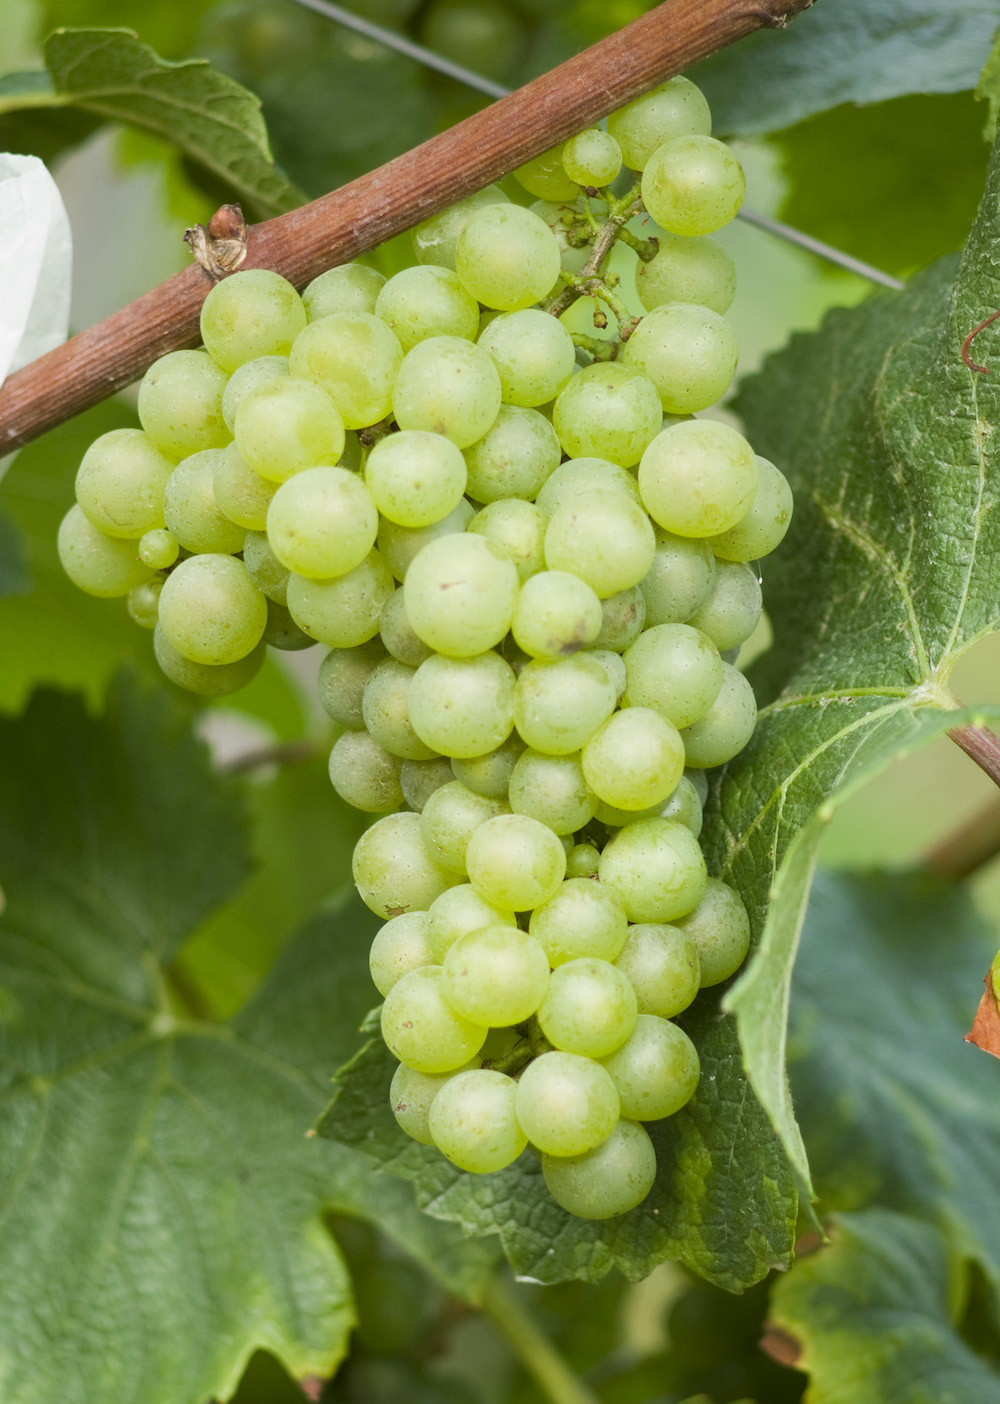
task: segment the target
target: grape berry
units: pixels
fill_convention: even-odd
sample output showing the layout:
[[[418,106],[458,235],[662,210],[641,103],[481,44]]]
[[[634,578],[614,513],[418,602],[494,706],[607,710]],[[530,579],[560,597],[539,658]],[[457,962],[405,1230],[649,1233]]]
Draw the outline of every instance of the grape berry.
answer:
[[[345,801],[378,817],[355,847],[354,878],[363,900],[385,921],[370,950],[385,1042],[400,1062],[389,1096],[401,1129],[474,1174],[502,1169],[532,1144],[553,1197],[572,1214],[605,1219],[640,1204],[654,1182],[655,1150],[643,1124],[675,1114],[697,1089],[698,1052],[675,1020],[702,989],[730,978],[749,950],[749,921],[739,893],[709,874],[699,844],[706,769],[724,764],[750,739],[757,712],[751,688],[731,660],[761,614],[755,560],[780,543],[792,508],[786,479],[725,422],[699,415],[727,389],[736,366],[736,343],[723,315],[733,294],[732,261],[710,235],[737,212],[744,187],[738,162],[711,134],[707,104],[691,83],[678,77],[514,174],[536,203],[529,209],[493,185],[414,230],[415,266],[388,279],[363,264],[330,269],[300,295],[275,272],[236,272],[208,293],[201,316],[204,349],[164,355],[141,382],[138,429],[113,430],[87,450],[57,544],[68,576],[91,595],[126,596],[131,617],[154,632],[155,657],[172,681],[209,697],[245,686],[267,650],[326,644],[319,697],[342,731],[330,755],[330,779]],[[606,258],[615,241],[616,270],[630,259],[643,319],[629,313]]]

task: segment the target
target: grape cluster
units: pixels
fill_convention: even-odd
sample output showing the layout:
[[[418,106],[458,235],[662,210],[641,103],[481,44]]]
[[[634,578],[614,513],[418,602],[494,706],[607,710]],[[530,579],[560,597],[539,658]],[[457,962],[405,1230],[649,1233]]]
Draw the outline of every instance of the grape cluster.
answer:
[[[757,717],[752,689],[731,661],[762,611],[755,561],[782,540],[792,505],[786,479],[724,421],[698,416],[726,390],[737,364],[734,338],[723,317],[733,293],[732,261],[709,235],[736,214],[744,188],[738,162],[710,133],[708,106],[694,85],[679,77],[515,173],[537,203],[528,209],[491,186],[415,229],[416,265],[388,279],[359,263],[330,269],[300,295],[274,272],[238,272],[217,285],[203,303],[203,350],[172,352],[150,368],[138,395],[141,429],[107,433],[86,452],[58,546],[77,585],[97,595],[125,595],[168,677],[207,696],[230,692],[253,676],[266,647],[328,646],[318,675],[322,704],[343,730],[330,752],[330,780],[345,801],[378,817],[356,845],[353,875],[362,898],[384,921],[370,952],[386,1044],[400,1062],[389,1095],[401,1128],[472,1173],[499,1170],[532,1144],[554,1199],[580,1217],[607,1218],[641,1203],[655,1178],[655,1152],[643,1124],[675,1113],[698,1085],[698,1052],[674,1017],[742,964],[750,923],[738,892],[708,874],[699,844],[707,769],[726,763],[747,744]],[[625,309],[606,257],[615,240],[633,262],[642,319]],[[599,333],[615,318],[618,333],[603,338],[568,329],[581,301]],[[622,197],[612,189],[624,167],[642,175]]]

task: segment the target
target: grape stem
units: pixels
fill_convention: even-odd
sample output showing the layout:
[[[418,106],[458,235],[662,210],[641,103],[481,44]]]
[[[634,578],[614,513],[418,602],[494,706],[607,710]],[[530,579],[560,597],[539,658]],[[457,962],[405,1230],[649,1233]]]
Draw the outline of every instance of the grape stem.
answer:
[[[494,1277],[485,1290],[482,1303],[483,1309],[507,1340],[524,1367],[533,1377],[551,1404],[598,1404],[597,1396],[575,1375],[551,1341],[538,1327],[522,1306],[505,1274]]]
[[[994,733],[984,726],[970,723],[950,729],[947,734],[989,777],[996,785],[1000,787],[1000,739]]]
[[[640,320],[632,315],[619,297],[611,290],[610,279],[602,276],[602,268],[616,241],[625,232],[624,227],[630,219],[644,210],[638,191],[638,182],[621,200],[609,202],[609,215],[597,234],[591,254],[578,274],[561,273],[561,278],[567,285],[546,310],[555,317],[559,317],[581,296],[598,298],[610,308],[619,325],[620,340],[626,340]],[[601,359],[613,359],[614,350],[602,354]]]
[[[781,28],[814,0],[665,0],[659,6],[558,67],[382,167],[305,206],[249,228],[242,268],[272,268],[301,288],[319,273],[349,260],[444,209],[721,48],[763,27]],[[214,282],[205,270],[193,264],[141,298],[11,375],[0,389],[0,456],[137,380],[156,359],[169,351],[198,344],[200,306]]]
[[[947,881],[961,881],[977,872],[1000,854],[1000,800],[995,800],[959,826],[953,833],[949,834],[924,855],[924,867]]]

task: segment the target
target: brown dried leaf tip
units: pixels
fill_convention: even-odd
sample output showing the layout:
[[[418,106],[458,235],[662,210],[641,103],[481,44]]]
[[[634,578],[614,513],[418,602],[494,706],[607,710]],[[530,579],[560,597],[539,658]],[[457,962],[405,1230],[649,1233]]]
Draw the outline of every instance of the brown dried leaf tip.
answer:
[[[1000,1057],[1000,1011],[995,986],[995,975],[992,969],[985,979],[986,990],[982,997],[969,1033],[965,1036],[965,1040],[996,1057]]]
[[[197,225],[187,230],[184,237],[196,262],[216,281],[237,269],[246,258],[248,233],[246,223],[239,204],[230,204],[219,207],[207,225]]]
[[[775,1322],[767,1321],[759,1345],[761,1350],[777,1363],[790,1368],[795,1368],[802,1356],[802,1343],[792,1332]]]

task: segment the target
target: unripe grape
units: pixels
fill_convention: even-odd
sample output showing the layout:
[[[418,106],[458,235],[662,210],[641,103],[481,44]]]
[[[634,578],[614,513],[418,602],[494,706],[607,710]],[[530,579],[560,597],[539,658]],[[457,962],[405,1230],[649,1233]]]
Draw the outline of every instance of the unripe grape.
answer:
[[[395,334],[405,352],[420,341],[433,336],[446,335],[475,340],[479,331],[479,305],[463,286],[457,275],[449,269],[428,265],[402,270],[387,281],[379,293],[374,312]]]
[[[547,295],[560,271],[559,247],[551,230],[539,216],[520,206],[510,204],[503,206],[487,206],[473,214],[467,222],[456,247],[456,273],[472,297],[485,306],[508,312],[529,307]]]
[[[792,492],[787,480],[777,467],[767,460],[757,455],[758,487],[751,506],[743,517],[725,532],[708,539],[708,544],[718,558],[727,561],[750,561],[766,555],[780,544],[788,528],[792,511]]]
[[[435,654],[418,668],[410,688],[409,699],[410,718],[416,734],[434,750],[459,760],[478,758],[502,745],[513,727],[516,678],[508,663],[493,651],[467,659],[454,659]],[[469,785],[479,793],[484,793],[474,785]]]
[[[652,153],[643,170],[641,188],[643,204],[654,220],[670,233],[691,236],[711,234],[733,219],[738,212],[745,194],[745,181],[740,163],[730,149],[710,136],[694,135],[672,139]]]
[[[236,662],[251,652],[261,639],[267,620],[267,601],[250,578],[244,564],[232,556],[209,553],[190,557],[176,566],[166,580],[160,597],[159,620],[165,638],[177,652],[196,663],[216,665]]]
[[[364,812],[385,813],[399,807],[403,801],[400,779],[401,761],[378,744],[367,731],[345,732],[335,743],[329,756],[329,775],[334,788],[347,803]]]
[[[527,1138],[517,1121],[515,1110],[516,1084],[512,1078],[498,1071],[481,1068],[458,1073],[447,1081],[433,1100],[428,1117],[428,1127],[435,1144],[459,1168],[475,1173],[489,1173],[503,1168],[517,1158],[527,1145]]]
[[[152,570],[139,558],[137,541],[109,537],[91,523],[78,505],[74,505],[62,520],[57,537],[57,549],[63,569],[77,587],[87,593],[104,598],[110,598],[127,595],[132,588],[151,578]]]
[[[564,144],[560,144],[538,155],[514,170],[513,176],[523,188],[540,199],[558,202],[574,199],[580,192],[579,184],[568,176],[563,165]]]
[[[516,911],[532,910],[556,892],[564,878],[566,855],[559,838],[544,825],[526,816],[509,814],[490,819],[477,828],[471,838],[466,853],[466,862],[470,882],[485,899],[500,907]]]
[[[515,566],[519,581],[526,583],[544,567],[544,542],[548,519],[534,503],[515,497],[511,497],[490,503],[470,519],[466,527],[467,531],[485,538],[504,553]]]
[[[310,282],[302,293],[302,300],[310,323],[332,314],[357,312],[374,313],[378,295],[386,280],[385,275],[375,269],[359,263],[352,262],[329,269]]]
[[[626,163],[633,170],[641,171],[655,150],[666,142],[679,136],[692,135],[708,135],[711,131],[711,115],[707,101],[693,82],[682,76],[677,76],[609,115],[607,124],[609,133],[619,142]]]
[[[78,503],[88,520],[107,536],[132,540],[164,525],[163,504],[164,491],[175,465],[142,430],[123,428],[105,433],[93,441],[85,453],[76,476],[75,489]]]
[[[647,378],[620,363],[596,362],[575,374],[556,399],[553,412],[553,422],[564,449],[572,457],[592,456],[608,459],[625,468],[637,463],[662,426],[662,411],[657,390]]]
[[[160,451],[177,460],[204,449],[224,446],[229,437],[222,413],[222,397],[227,381],[226,374],[205,351],[179,350],[160,357],[147,371],[139,387],[138,414],[143,428]]]
[[[486,651],[501,641],[509,629],[519,586],[517,570],[505,551],[477,534],[464,533],[442,537],[424,547],[410,565],[404,584],[404,597],[408,616],[416,634],[430,647],[449,657],[471,657]]]
[[[697,907],[676,923],[698,950],[700,966],[700,982],[703,987],[715,985],[730,977],[743,964],[749,949],[751,933],[748,914],[740,894],[719,879],[709,878],[703,897]]]
[[[427,430],[443,434],[461,449],[483,437],[496,419],[501,403],[500,377],[489,355],[476,345],[457,337],[437,336],[419,342],[403,357],[392,393],[392,411],[400,428],[406,430]]]
[[[413,970],[435,963],[429,942],[430,917],[427,911],[411,911],[392,918],[380,928],[373,939],[369,955],[369,966],[374,985],[383,996],[406,974]]]
[[[267,533],[272,549],[279,560],[297,575],[316,580],[326,580],[345,575],[365,560],[375,543],[378,525],[378,510],[364,483],[348,470],[337,467],[318,466],[300,471],[277,488],[267,512]]]
[[[387,519],[404,527],[415,528],[429,526],[448,516],[461,502],[466,485],[467,473],[465,459],[455,444],[442,435],[423,430],[409,430],[389,435],[378,442],[369,452],[365,465],[365,482],[380,513]]]
[[[306,324],[306,312],[301,299],[292,284],[278,274],[266,269],[252,269],[237,272],[214,285],[203,302],[200,317],[201,337],[207,351],[224,370],[231,373],[244,363],[263,356],[286,355],[296,337]]]
[[[368,907],[386,920],[412,910],[425,910],[453,881],[453,877],[437,864],[424,838],[419,815],[404,812],[390,815],[375,822],[362,836],[355,848],[353,858],[354,881],[359,893]]]
[[[409,1067],[426,1074],[439,1074],[458,1069],[477,1053],[487,1034],[486,1027],[464,1018],[451,1008],[445,996],[443,969],[438,966],[425,966],[402,977],[387,994],[382,1008],[381,1021],[383,1037],[391,1052]]]
[[[610,1135],[618,1120],[620,1103],[616,1088],[605,1068],[591,1059],[567,1052],[555,1051],[541,1054],[524,1069],[519,1080],[515,1102],[518,1120],[530,1140],[538,1149],[556,1156],[577,1155],[598,1145]]]
[[[656,435],[642,455],[638,476],[640,494],[650,516],[668,531],[678,535],[698,538],[716,535],[735,525],[747,513],[757,491],[758,477],[756,457],[744,437],[728,425],[703,419],[678,423]]]
[[[557,1203],[574,1215],[586,1219],[602,1220],[624,1213],[640,1204],[649,1194],[656,1176],[656,1156],[651,1140],[642,1125],[622,1119],[601,1144],[582,1154],[569,1157],[542,1155],[542,1168],[547,1187]]]
[[[599,128],[590,128],[569,139],[563,148],[562,163],[567,176],[582,186],[591,187],[600,187],[608,185],[616,178],[622,168],[623,158],[622,148],[613,136]]]
[[[411,236],[416,257],[421,264],[431,264],[455,270],[455,253],[457,242],[471,215],[480,209],[493,204],[510,204],[509,197],[496,185],[491,185],[466,196],[447,209],[417,225],[412,231]]]

